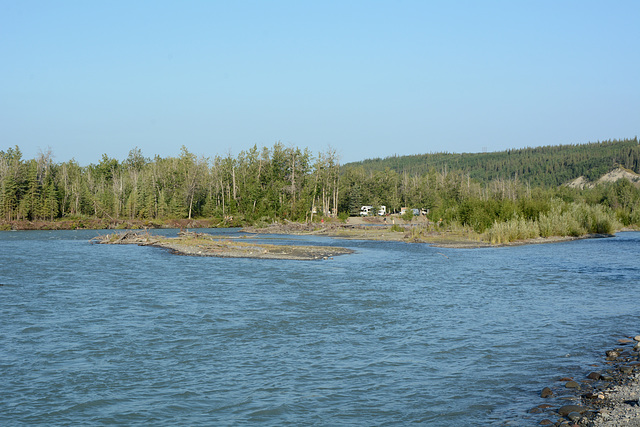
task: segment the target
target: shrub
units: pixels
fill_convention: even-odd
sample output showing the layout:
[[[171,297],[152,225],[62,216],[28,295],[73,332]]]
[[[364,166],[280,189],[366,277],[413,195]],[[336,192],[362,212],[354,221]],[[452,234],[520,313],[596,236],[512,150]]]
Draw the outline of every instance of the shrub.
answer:
[[[390,227],[390,231],[395,232],[405,232],[405,228],[400,226],[396,224],[393,224],[391,228]]]
[[[504,222],[494,222],[493,226],[482,236],[493,244],[509,243],[514,241],[539,237],[540,235],[540,230],[536,221],[532,220],[528,220],[520,217],[516,217]]]
[[[401,215],[401,218],[406,222],[411,222],[414,216],[413,212],[411,209],[407,209],[404,214]]]

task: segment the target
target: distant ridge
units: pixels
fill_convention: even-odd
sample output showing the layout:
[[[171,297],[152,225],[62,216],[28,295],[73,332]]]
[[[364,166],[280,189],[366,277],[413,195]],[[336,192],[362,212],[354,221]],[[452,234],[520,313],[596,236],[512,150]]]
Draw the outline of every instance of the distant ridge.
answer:
[[[599,184],[610,182],[616,182],[624,178],[640,189],[640,175],[634,172],[621,167],[615,169],[600,177],[597,181],[593,182],[588,181],[583,175],[565,184],[567,187],[584,189],[585,188],[592,188]]]
[[[618,139],[582,144],[550,146],[545,146],[484,153],[436,153],[371,159],[345,164],[343,170],[351,168],[363,168],[367,171],[382,171],[388,168],[400,174],[421,175],[433,170],[440,171],[460,171],[479,181],[484,182],[500,179],[516,179],[528,182],[534,186],[559,186],[582,176],[591,183],[612,170],[621,167],[640,175],[640,147],[637,136],[632,139]]]

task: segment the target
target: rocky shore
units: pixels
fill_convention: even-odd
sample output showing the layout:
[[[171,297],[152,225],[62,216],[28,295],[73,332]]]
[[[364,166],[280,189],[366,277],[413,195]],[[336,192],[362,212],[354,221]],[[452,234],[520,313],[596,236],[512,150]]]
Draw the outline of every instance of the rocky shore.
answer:
[[[286,245],[264,244],[235,240],[228,237],[218,237],[205,233],[182,231],[174,239],[151,234],[147,232],[136,232],[128,231],[99,236],[91,240],[92,243],[101,244],[135,244],[141,246],[149,246],[167,249],[176,255],[210,257],[235,258],[283,259],[296,260],[324,260],[331,259],[335,256],[353,253],[350,249],[338,247],[320,246]],[[250,240],[246,235],[244,240]]]
[[[556,383],[544,388],[539,396],[548,402],[529,409],[527,419],[531,419],[531,425],[566,426],[610,427],[635,426],[640,427],[640,335],[634,337],[619,339],[616,347],[604,352],[603,370],[590,372],[582,379],[567,377],[558,379]]]

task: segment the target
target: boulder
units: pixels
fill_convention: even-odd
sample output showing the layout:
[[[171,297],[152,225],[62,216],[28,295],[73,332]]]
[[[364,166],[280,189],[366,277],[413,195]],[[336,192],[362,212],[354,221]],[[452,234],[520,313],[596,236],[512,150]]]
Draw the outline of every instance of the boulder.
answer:
[[[614,360],[618,358],[620,354],[618,351],[614,350],[609,350],[607,351],[606,352],[606,360],[610,361]]]
[[[579,421],[582,417],[580,413],[576,412],[572,412],[567,415],[567,416],[571,421],[575,422]]]
[[[573,412],[576,412],[580,414],[584,413],[587,409],[584,407],[577,405],[566,405],[564,406],[563,406],[558,409],[558,413],[562,416],[566,416]]]
[[[568,381],[565,385],[566,388],[572,388],[579,389],[580,387],[580,385],[575,381]]]
[[[545,387],[541,392],[541,397],[543,398],[547,398],[553,396],[553,392],[552,391],[549,387]]]
[[[597,372],[592,372],[587,375],[588,380],[589,379],[595,380],[599,380],[601,378],[601,374]]]
[[[633,367],[631,366],[622,366],[624,367],[620,367],[620,371],[625,374],[631,374],[633,370]]]

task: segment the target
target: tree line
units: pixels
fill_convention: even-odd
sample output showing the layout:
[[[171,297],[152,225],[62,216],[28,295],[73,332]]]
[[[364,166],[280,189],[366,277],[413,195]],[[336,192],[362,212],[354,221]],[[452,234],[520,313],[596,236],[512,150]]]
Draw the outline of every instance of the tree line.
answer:
[[[81,167],[75,160],[54,164],[51,152],[41,153],[34,159],[24,160],[18,146],[0,152],[0,218],[6,221],[19,220],[51,220],[86,216],[113,220],[124,219],[155,219],[213,217],[231,220],[235,215],[241,221],[252,222],[262,218],[286,218],[294,220],[310,220],[315,211],[327,216],[337,211],[339,163],[336,151],[330,149],[313,157],[309,151],[277,143],[271,148],[256,146],[235,156],[198,157],[183,146],[179,157],[146,159],[138,148],[132,149],[124,162],[104,155],[99,163]]]
[[[196,156],[183,146],[178,157],[145,157],[137,147],[122,161],[103,155],[99,163],[81,166],[74,160],[58,163],[53,161],[51,152],[40,153],[35,159],[24,159],[18,146],[0,152],[0,219],[5,221],[26,220],[31,221],[82,218],[96,218],[112,221],[133,219],[148,220],[210,218],[225,226],[281,220],[312,221],[327,217],[358,215],[362,205],[386,206],[388,211],[397,212],[402,207],[429,209],[429,220],[440,224],[458,225],[483,233],[498,224],[519,221],[537,221],[552,214],[559,218],[569,211],[584,217],[596,213],[575,206],[598,207],[612,221],[625,225],[640,225],[640,190],[626,180],[582,190],[544,184],[547,175],[567,177],[576,174],[575,162],[560,162],[559,158],[585,159],[602,157],[596,153],[613,151],[630,154],[617,160],[631,163],[638,144],[636,139],[581,145],[514,150],[510,153],[483,153],[462,156],[476,159],[468,163],[480,165],[489,157],[514,159],[510,164],[525,164],[527,158],[541,158],[526,166],[539,173],[477,177],[474,171],[448,163],[419,169],[371,168],[365,163],[341,166],[337,152],[332,148],[314,155],[308,150],[276,143],[271,147],[253,147],[236,155],[208,157]],[[614,167],[613,161],[608,168],[593,166],[598,173],[606,173]]]

